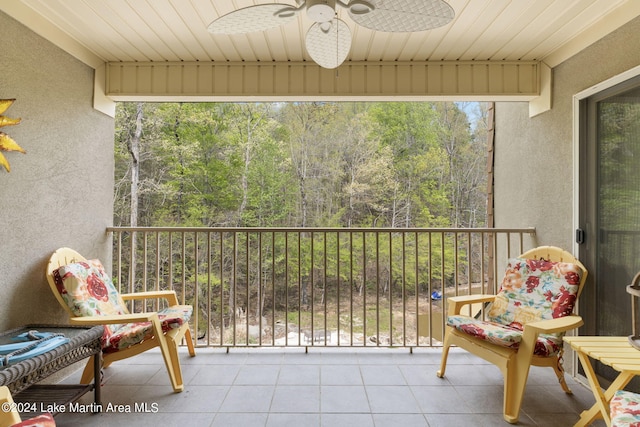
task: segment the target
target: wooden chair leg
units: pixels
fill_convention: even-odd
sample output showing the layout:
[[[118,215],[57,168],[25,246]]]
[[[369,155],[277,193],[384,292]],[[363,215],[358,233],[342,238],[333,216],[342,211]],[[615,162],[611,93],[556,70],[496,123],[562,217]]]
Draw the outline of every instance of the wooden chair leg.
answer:
[[[524,385],[526,385],[526,377],[523,379],[519,372],[514,370],[510,372],[508,370],[505,372],[504,383],[503,418],[509,423],[514,424],[518,423],[521,404],[524,391]]]
[[[442,349],[442,353],[440,369],[436,373],[438,377],[443,378],[445,374],[446,366],[449,350],[451,344],[450,343],[449,335],[448,331],[445,331],[445,338]]]
[[[177,351],[177,344],[174,337],[170,331],[165,335],[162,330],[160,323],[158,320],[152,322],[154,326],[154,329],[165,364],[174,392],[182,392],[184,388],[181,371],[180,363]]]
[[[89,358],[86,364],[81,377],[80,383],[83,384],[88,384],[93,380],[95,375],[94,370],[94,359],[96,356],[94,355]]]
[[[187,327],[184,337],[187,344],[189,354],[191,357],[195,357],[195,350],[194,345],[189,327]]]
[[[568,386],[565,379],[564,373],[564,369],[562,365],[562,351],[559,355],[557,360],[552,367],[555,372],[559,382],[564,392],[568,394],[573,394],[572,390]]]
[[[526,330],[524,336],[517,353],[508,363],[503,372],[505,381],[504,392],[504,412],[503,416],[506,421],[513,424],[518,422],[519,415],[531,364],[535,342],[537,337],[537,333]]]
[[[182,374],[179,356],[178,349],[179,342],[174,341],[173,337],[167,336],[167,348],[169,353],[170,359],[172,366],[172,370],[175,378],[174,391],[178,392],[182,391],[184,387]]]

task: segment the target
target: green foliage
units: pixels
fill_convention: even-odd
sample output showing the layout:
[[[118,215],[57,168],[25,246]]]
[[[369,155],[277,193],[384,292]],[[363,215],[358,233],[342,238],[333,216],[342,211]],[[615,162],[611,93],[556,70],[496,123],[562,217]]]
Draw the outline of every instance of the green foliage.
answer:
[[[139,165],[138,216],[139,226],[274,227],[382,227],[397,228],[420,227],[472,227],[486,225],[486,127],[482,104],[478,104],[472,124],[465,112],[471,106],[453,103],[407,102],[379,102],[363,103],[307,102],[303,103],[187,103],[141,104],[142,112]],[[373,236],[363,235],[349,243],[335,236],[316,235],[299,243],[280,233],[268,241],[262,242],[263,270],[232,253],[223,254],[224,271],[215,273],[215,280],[208,285],[220,295],[213,305],[224,306],[230,290],[229,270],[232,258],[237,264],[239,291],[233,298],[248,298],[249,285],[258,282],[261,275],[288,283],[290,304],[310,303],[311,293],[334,295],[345,284],[364,294],[382,289],[388,296],[401,279],[409,289],[424,292],[434,286],[445,286],[453,281],[454,272],[443,271],[439,250],[444,246],[445,258],[454,258],[449,236],[432,243],[433,252],[404,250],[395,239],[374,253]],[[128,225],[130,215],[132,155],[130,146],[135,134],[138,103],[119,103],[116,115],[115,170],[116,176],[114,225]],[[205,276],[189,265],[182,266],[176,261],[177,274],[183,274],[192,282]],[[238,238],[237,247],[258,251],[256,242]],[[323,262],[333,277],[327,278],[313,266]],[[189,243],[188,253],[196,244]],[[285,265],[285,252],[290,264]]]
[[[482,135],[474,135],[466,115],[455,103],[400,102],[368,103],[315,103],[258,104],[188,103],[144,104],[141,147],[139,200],[138,225],[226,226],[406,227],[473,226],[484,223],[486,186],[486,145]],[[135,103],[119,103],[117,111],[116,150],[115,224],[127,225],[129,206],[128,176],[131,159],[128,149],[135,127]]]

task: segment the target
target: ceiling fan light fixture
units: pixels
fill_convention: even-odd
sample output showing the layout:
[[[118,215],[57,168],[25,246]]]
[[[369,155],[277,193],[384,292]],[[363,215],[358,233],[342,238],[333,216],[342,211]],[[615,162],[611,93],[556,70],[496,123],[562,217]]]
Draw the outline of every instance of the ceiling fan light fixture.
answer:
[[[332,20],[335,16],[335,8],[336,0],[307,0],[307,16],[312,20],[317,23],[326,22]]]
[[[361,15],[369,13],[374,10],[374,6],[367,1],[361,0],[354,0],[349,3],[349,10],[351,14],[357,15]]]
[[[323,68],[332,69],[336,68],[342,64],[346,59],[350,51],[352,39],[351,33],[346,23],[338,18],[335,18],[328,23],[316,23],[311,26],[307,32],[305,39],[305,46],[309,54],[314,61]]]
[[[455,18],[455,11],[446,0],[295,0],[297,6],[283,3],[273,3],[253,5],[230,12],[214,20],[207,28],[211,33],[232,35],[267,30],[284,25],[296,19],[302,11],[306,10],[308,19],[313,21],[305,36],[305,48],[311,59],[323,68],[338,68],[347,58],[351,48],[352,37],[350,27],[337,16],[336,6],[346,9],[351,20],[356,24],[374,31],[391,32],[415,32],[431,30],[448,24]],[[306,19],[302,24],[307,27]]]

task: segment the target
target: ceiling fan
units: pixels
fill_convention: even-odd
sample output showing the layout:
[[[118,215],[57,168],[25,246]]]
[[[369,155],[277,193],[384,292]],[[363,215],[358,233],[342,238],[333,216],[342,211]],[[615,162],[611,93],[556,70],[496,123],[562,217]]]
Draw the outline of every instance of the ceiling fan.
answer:
[[[308,30],[305,37],[305,46],[312,59],[322,67],[331,69],[339,66],[347,57],[351,47],[351,32],[347,24],[337,17],[336,6],[346,9],[351,19],[357,24],[376,31],[393,32],[411,32],[428,30],[445,25],[451,21],[455,14],[451,6],[443,0],[296,0],[297,6],[280,3],[253,5],[226,14],[213,21],[208,27],[209,32],[216,34],[240,34],[267,30],[291,22],[304,10],[314,23]]]

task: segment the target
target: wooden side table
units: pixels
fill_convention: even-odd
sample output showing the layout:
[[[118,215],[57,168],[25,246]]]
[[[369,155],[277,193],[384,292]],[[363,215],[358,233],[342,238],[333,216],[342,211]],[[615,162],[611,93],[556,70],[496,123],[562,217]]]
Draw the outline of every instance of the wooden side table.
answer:
[[[640,374],[640,351],[631,346],[628,337],[588,336],[567,336],[563,339],[576,351],[596,401],[590,409],[582,412],[579,420],[573,427],[590,425],[596,418],[603,418],[607,426],[611,425],[609,410],[609,403],[616,390],[623,389],[633,377]],[[619,372],[618,376],[605,391],[602,390],[591,362],[589,358],[599,361],[605,365],[609,366]]]
[[[10,343],[12,338],[19,334],[33,330],[44,332],[63,333],[70,341],[42,354],[5,367],[0,367],[0,385],[5,385],[9,388],[18,407],[23,409],[22,414],[27,417],[31,417],[43,412],[51,412],[55,415],[65,409],[66,405],[77,400],[83,395],[93,389],[95,408],[99,409],[101,400],[100,394],[101,344],[101,338],[103,334],[103,326],[96,326],[91,328],[70,326],[36,325],[29,325],[0,333],[0,344]],[[94,355],[94,384],[64,385],[57,384],[47,385],[35,384],[72,364]]]

